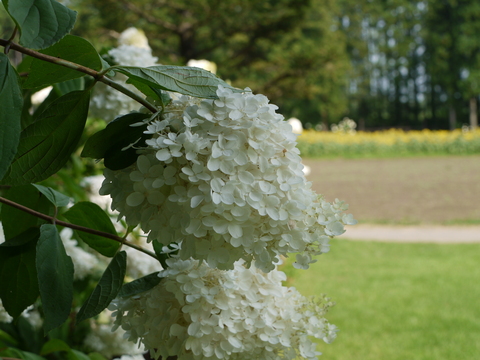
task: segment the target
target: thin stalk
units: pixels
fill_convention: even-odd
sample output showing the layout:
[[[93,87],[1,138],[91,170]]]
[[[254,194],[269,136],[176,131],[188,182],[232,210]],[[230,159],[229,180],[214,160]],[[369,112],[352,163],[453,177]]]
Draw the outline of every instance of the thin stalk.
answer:
[[[0,39],[0,45],[44,61],[66,67],[73,70],[78,71],[93,77],[94,79],[107,85],[117,90],[143,105],[149,110],[154,113],[158,111],[156,107],[148,101],[130,90],[108,78],[102,73],[82,65],[35,51],[22,46],[9,40]]]
[[[58,225],[91,234],[100,236],[119,242],[137,250],[146,254],[156,259],[158,259],[156,255],[152,252],[145,249],[135,244],[128,242],[123,238],[116,235],[97,230],[82,226],[58,220],[53,217],[47,215],[39,212],[7,199],[0,196],[0,202],[10,206],[47,221],[53,224]]]

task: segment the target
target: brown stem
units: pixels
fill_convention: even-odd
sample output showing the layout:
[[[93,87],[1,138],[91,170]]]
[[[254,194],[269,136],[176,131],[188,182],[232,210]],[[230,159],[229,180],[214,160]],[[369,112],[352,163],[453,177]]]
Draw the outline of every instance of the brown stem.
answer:
[[[6,46],[5,45],[4,53],[7,55],[10,49],[12,40],[14,39],[17,33],[18,28],[19,27],[15,26],[14,30],[11,36],[7,41],[8,42]]]
[[[37,51],[26,48],[9,40],[0,39],[0,45],[33,57],[41,60],[63,66],[73,70],[78,71],[91,76],[98,81],[103,83],[121,92],[130,97],[144,106],[149,110],[154,113],[158,111],[157,108],[145,99],[121,85],[106,77],[105,77],[103,73],[97,71],[79,64],[74,63],[66,60],[41,53]]]
[[[116,235],[97,230],[74,224],[58,220],[52,217],[39,212],[7,199],[0,196],[0,202],[25,212],[29,214],[50,222],[54,224],[70,228],[76,230],[91,234],[100,236],[119,242],[144,253],[156,259],[158,258],[154,253],[147,250],[135,244],[125,241],[125,239]]]

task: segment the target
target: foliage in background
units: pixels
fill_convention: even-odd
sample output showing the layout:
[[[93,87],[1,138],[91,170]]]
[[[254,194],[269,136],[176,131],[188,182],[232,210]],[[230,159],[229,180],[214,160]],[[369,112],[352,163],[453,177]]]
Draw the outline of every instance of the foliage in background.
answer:
[[[160,63],[186,64],[190,59],[206,59],[219,64],[218,75],[240,88],[249,87],[256,93],[266,94],[281,110],[288,117],[295,116],[306,122],[332,121],[343,115],[347,108],[345,95],[346,85],[346,72],[349,68],[342,31],[331,31],[335,24],[338,7],[335,1],[304,0],[298,1],[289,0],[273,1],[237,0],[233,1],[203,0],[193,2],[185,0],[172,2],[161,0],[112,1],[78,0],[72,2],[73,7],[80,10],[80,24],[75,30],[77,34],[84,36],[100,46],[109,43],[113,46],[119,33],[132,25],[144,30]]]
[[[470,114],[478,114],[476,107],[479,91],[480,48],[477,38],[480,28],[480,5],[477,1],[401,0],[382,2],[344,0],[340,1],[293,0],[271,1],[237,0],[233,1],[203,0],[194,2],[154,0],[117,1],[75,0],[71,4],[81,11],[81,25],[74,31],[99,45],[107,43],[114,44],[116,36],[127,27],[135,26],[145,30],[161,63],[186,64],[189,59],[205,59],[221,64],[218,74],[240,88],[250,86],[254,92],[264,93],[278,105],[287,118],[293,116],[313,125],[335,123],[345,115],[358,120],[360,129],[369,128],[401,127],[411,129],[452,129],[470,123]]]

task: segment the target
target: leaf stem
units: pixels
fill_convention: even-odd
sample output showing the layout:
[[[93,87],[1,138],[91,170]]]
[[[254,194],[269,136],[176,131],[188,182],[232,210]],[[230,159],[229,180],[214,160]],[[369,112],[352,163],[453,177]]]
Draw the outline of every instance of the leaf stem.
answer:
[[[158,260],[157,256],[152,252],[141,247],[135,244],[128,242],[123,238],[116,235],[93,229],[59,220],[45,214],[41,213],[17,203],[2,197],[0,197],[0,202],[13,207],[29,214],[50,222],[54,224],[66,227],[91,234],[100,236],[119,242],[137,250],[146,254]]]
[[[18,28],[19,27],[15,26],[14,30],[10,38],[7,40],[7,44],[4,49],[4,53],[7,54],[8,54],[9,51],[11,46],[12,41],[15,37],[17,33]]]
[[[120,84],[117,83],[107,77],[102,73],[82,65],[59,58],[38,52],[24,47],[10,40],[0,39],[0,46],[17,51],[41,60],[63,66],[73,70],[78,71],[93,77],[94,79],[107,85],[117,90],[133,99],[141,104],[149,110],[154,113],[158,111],[156,107],[148,101]]]

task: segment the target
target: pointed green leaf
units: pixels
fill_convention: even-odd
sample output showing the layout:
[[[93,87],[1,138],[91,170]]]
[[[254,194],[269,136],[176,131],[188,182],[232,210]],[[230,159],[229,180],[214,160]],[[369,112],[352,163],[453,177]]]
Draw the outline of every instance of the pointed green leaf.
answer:
[[[44,49],[54,44],[66,35],[72,29],[76,19],[76,12],[67,8],[55,0],[4,0],[3,2],[8,13],[20,29],[20,44],[26,47],[34,49]]]
[[[203,98],[217,98],[216,92],[219,85],[230,89],[235,92],[244,92],[241,90],[234,88],[218,77],[210,72],[200,68],[176,66],[157,65],[145,68],[129,66],[114,66],[110,69],[125,74],[129,79],[128,83],[131,83],[141,91],[145,92],[145,85],[164,90],[176,92],[187,95]]]
[[[18,75],[5,54],[0,53],[0,131],[0,179],[2,179],[15,156],[19,142],[20,137],[23,100],[22,93],[20,88]]]
[[[70,198],[67,196],[51,188],[40,185],[35,184],[31,184],[40,191],[51,203],[57,207],[67,206],[70,202]]]
[[[69,221],[74,224],[105,232],[113,235],[117,235],[115,228],[109,216],[96,204],[89,202],[79,202],[62,215]],[[77,232],[78,237],[95,250],[107,257],[113,257],[116,253],[121,245],[119,242],[99,236],[80,231]]]
[[[130,297],[151,289],[160,283],[161,279],[158,275],[160,272],[155,272],[145,276],[141,278],[137,279],[122,286],[121,290],[118,295],[118,297]]]
[[[39,118],[42,113],[49,107],[51,103],[60,97],[70,92],[77,91],[81,91],[85,89],[85,77],[69,80],[54,84],[52,90],[44,101],[35,109],[33,114],[33,118]],[[30,122],[27,126],[31,124]]]
[[[50,105],[33,124],[27,127],[21,134],[17,154],[11,165],[9,172],[3,182],[10,185],[20,185],[43,180],[60,170],[70,157],[71,153],[76,149],[86,122],[89,103],[89,92],[71,92],[53,101]]]
[[[59,326],[66,321],[70,313],[73,299],[73,279],[74,269],[72,260],[66,253],[65,249],[56,227],[50,224],[43,224],[40,229],[40,237],[37,245],[36,266],[41,300],[45,318],[44,323],[44,329],[45,333]]]
[[[0,247],[6,247],[19,246],[24,245],[32,241],[37,241],[40,235],[40,231],[38,227],[31,227],[22,233],[12,238],[8,239],[4,242],[0,244]]]
[[[134,148],[123,149],[134,143],[138,146],[142,146],[145,140],[151,136],[142,133],[146,130],[147,125],[131,127],[130,125],[140,122],[148,118],[150,115],[139,113],[130,113],[117,118],[106,126],[106,128],[96,133],[88,139],[82,152],[81,156],[86,157],[91,157],[97,159],[105,158],[104,163],[106,167],[112,170],[120,170],[134,163],[139,155]]]
[[[36,354],[31,352],[23,351],[13,348],[9,348],[5,349],[0,349],[0,359],[6,359],[6,358],[10,359],[33,360],[46,360],[45,358],[41,357]]]
[[[23,345],[21,349],[37,354],[40,350],[45,340],[44,339],[42,331],[34,326],[31,322],[31,318],[27,320],[27,316],[29,315],[29,311],[27,309],[26,314],[24,312],[16,321],[16,327],[18,332],[19,338]]]
[[[67,354],[67,360],[90,360],[89,356],[86,354],[77,350],[73,349],[71,349]]]
[[[102,64],[101,57],[92,45],[86,40],[80,37],[71,35],[67,35],[56,44],[44,50],[40,51],[41,53],[82,65],[88,68],[99,71],[102,69]],[[31,63],[27,80],[23,84],[23,88],[33,88],[51,85],[55,83],[63,82],[69,80],[83,77],[85,74],[81,72],[59,65],[34,58]]]
[[[0,329],[0,348],[3,347],[18,347],[19,345],[18,341],[9,334],[6,332]]]
[[[25,212],[8,205],[3,205],[1,208],[1,215],[5,238],[7,241],[25,233],[29,229],[33,227],[39,227],[40,225],[45,223],[45,221],[38,218]],[[15,186],[10,188],[5,196],[7,199],[24,206],[47,215],[52,215],[53,206],[34,186],[30,185]]]
[[[169,257],[170,254],[163,252],[163,249],[164,245],[159,242],[160,241],[154,240],[152,243],[155,253],[158,259],[162,266],[162,267],[166,269],[168,266],[166,263],[166,261]]]
[[[58,83],[54,84],[53,87],[54,91],[59,95],[57,96],[62,96],[70,92],[77,91],[81,91],[85,89],[85,77],[81,77],[79,78],[73,79]]]
[[[65,351],[69,351],[71,349],[70,346],[63,341],[59,339],[51,339],[43,345],[40,352],[40,355],[43,356],[47,355],[53,352]]]
[[[92,352],[94,353],[89,353],[88,355],[90,360],[109,360],[106,357],[101,354],[97,352]]]
[[[77,323],[97,315],[106,308],[119,292],[122,286],[126,270],[126,263],[127,255],[125,251],[117,253],[108,266],[94,290],[87,300],[83,305],[79,311],[76,318]]]
[[[8,247],[4,246],[0,247],[0,295],[3,305],[6,310],[12,317],[16,318],[29,306],[34,303],[38,296],[39,292],[36,268],[35,265],[35,256],[36,242],[30,242],[24,245]]]

